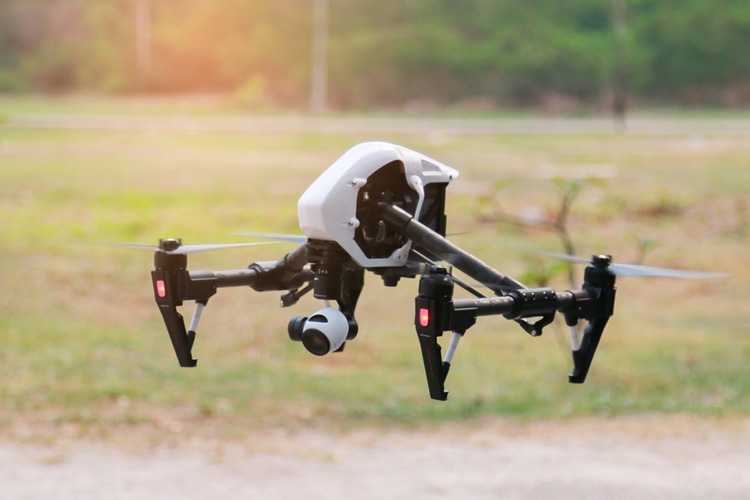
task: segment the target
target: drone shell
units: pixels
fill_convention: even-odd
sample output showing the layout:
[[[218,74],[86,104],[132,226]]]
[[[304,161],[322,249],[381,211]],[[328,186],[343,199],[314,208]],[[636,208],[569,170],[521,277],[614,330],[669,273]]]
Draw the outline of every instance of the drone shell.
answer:
[[[307,238],[337,242],[352,258],[357,264],[365,268],[382,267],[396,267],[405,265],[411,245],[411,240],[386,258],[368,258],[354,239],[356,229],[360,223],[356,216],[358,191],[367,184],[369,177],[381,168],[395,161],[402,162],[406,182],[419,196],[414,218],[418,218],[425,198],[424,186],[431,183],[448,183],[458,176],[458,171],[417,152],[394,144],[383,142],[366,142],[353,147],[335,162],[307,189],[298,201],[298,215],[300,228]]]

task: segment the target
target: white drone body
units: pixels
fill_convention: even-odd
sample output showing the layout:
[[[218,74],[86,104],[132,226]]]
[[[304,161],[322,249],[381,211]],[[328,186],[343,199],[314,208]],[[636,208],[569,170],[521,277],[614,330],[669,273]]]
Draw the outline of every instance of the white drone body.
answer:
[[[411,239],[393,249],[384,243],[385,228],[378,226],[377,222],[367,221],[368,206],[376,202],[377,197],[389,197],[383,200],[399,202],[418,220],[431,205],[439,204],[441,211],[444,204],[444,190],[448,183],[458,176],[458,171],[415,151],[396,145],[384,142],[366,142],[353,147],[334,163],[307,189],[298,201],[298,213],[300,229],[310,239],[337,242],[358,265],[366,268],[403,266],[406,262],[412,244]]]

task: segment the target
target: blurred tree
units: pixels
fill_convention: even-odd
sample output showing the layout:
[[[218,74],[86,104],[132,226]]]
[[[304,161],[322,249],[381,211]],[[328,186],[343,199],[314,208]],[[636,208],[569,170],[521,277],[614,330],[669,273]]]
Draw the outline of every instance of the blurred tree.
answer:
[[[332,59],[338,67],[334,71],[347,74],[358,86],[334,91],[348,103],[353,101],[382,102],[424,99],[445,103],[464,99],[472,95],[487,95],[499,101],[530,102],[545,92],[557,92],[584,98],[595,97],[602,88],[611,65],[611,29],[608,6],[600,2],[579,0],[565,3],[538,0],[524,3],[507,1],[467,0],[459,3],[446,0],[428,0],[360,9],[361,3],[341,1],[340,8],[335,8],[336,22],[332,35],[336,40]],[[332,81],[345,81],[333,76]]]
[[[631,59],[633,64],[632,77],[634,89],[642,95],[663,98],[676,95],[682,102],[691,103],[716,102],[722,89],[732,85],[745,84],[750,80],[750,60],[747,55],[750,44],[750,3],[745,0],[683,0],[679,2],[656,0],[632,0],[631,23],[634,31],[632,45],[637,49]]]
[[[627,39],[627,32],[626,7],[625,0],[611,0],[613,22],[612,20],[615,43],[614,56],[613,92],[612,103],[613,115],[621,130],[625,130],[626,119],[628,80]]]
[[[0,92],[17,92],[25,90],[27,84],[25,80],[18,70],[20,63],[20,57],[26,48],[26,42],[21,32],[21,27],[15,22],[18,16],[16,4],[11,2],[4,2],[0,4]]]
[[[750,88],[750,3],[746,0],[524,0],[415,0],[407,2],[373,2],[369,0],[327,0],[330,4],[328,20],[328,94],[330,105],[341,108],[403,105],[410,102],[444,105],[480,98],[500,104],[531,105],[555,95],[594,104],[610,89],[624,97],[624,81],[633,96],[698,104],[726,102],[725,93],[736,88]],[[219,2],[193,0],[1,0],[0,5],[0,91],[34,89],[47,91],[158,92],[241,92],[247,102],[308,108],[312,91],[313,0],[226,0]],[[627,9],[627,31],[622,26]]]

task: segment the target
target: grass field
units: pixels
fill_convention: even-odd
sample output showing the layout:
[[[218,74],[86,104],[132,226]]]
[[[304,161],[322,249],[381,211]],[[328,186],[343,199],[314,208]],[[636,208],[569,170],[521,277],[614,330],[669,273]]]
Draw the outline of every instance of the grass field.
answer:
[[[686,116],[708,133],[615,133],[608,131],[571,133],[393,132],[316,132],[313,127],[285,131],[119,129],[14,126],[14,117],[49,112],[66,114],[195,115],[228,114],[211,103],[189,106],[145,102],[132,109],[119,100],[72,105],[53,101],[3,98],[0,107],[7,123],[0,126],[0,374],[0,426],[37,439],[61,433],[103,437],[123,429],[176,437],[184,432],[235,435],[255,426],[414,424],[489,415],[519,418],[567,418],[661,412],[717,416],[750,414],[748,306],[750,287],[750,134],[710,132],[713,118]],[[462,176],[449,188],[449,231],[462,233],[453,240],[503,272],[521,276],[529,271],[534,260],[518,248],[560,249],[554,235],[492,223],[495,208],[518,214],[545,214],[555,210],[560,193],[551,178],[607,173],[602,182],[584,188],[571,213],[571,232],[581,254],[607,252],[623,263],[638,257],[638,241],[650,241],[645,264],[732,273],[726,280],[620,279],[617,306],[585,386],[567,385],[570,356],[561,327],[551,327],[542,338],[532,339],[506,320],[482,318],[461,343],[447,385],[452,390],[448,403],[432,402],[428,397],[412,316],[416,282],[405,281],[396,289],[386,289],[370,274],[358,308],[360,334],[343,353],[318,359],[287,339],[286,324],[292,315],[308,315],[320,306],[308,296],[293,309],[279,310],[277,293],[260,294],[244,289],[222,290],[207,306],[193,353],[201,360],[194,370],[179,368],[150,290],[151,254],[124,249],[84,245],[77,242],[114,241],[155,243],[159,237],[182,237],[186,243],[237,242],[229,233],[244,231],[296,232],[296,199],[321,172],[352,145],[367,140],[388,140],[416,149],[458,169]],[[191,256],[190,269],[240,269],[255,261],[275,259],[291,247],[276,245]],[[558,288],[568,287],[561,275],[552,282]]]

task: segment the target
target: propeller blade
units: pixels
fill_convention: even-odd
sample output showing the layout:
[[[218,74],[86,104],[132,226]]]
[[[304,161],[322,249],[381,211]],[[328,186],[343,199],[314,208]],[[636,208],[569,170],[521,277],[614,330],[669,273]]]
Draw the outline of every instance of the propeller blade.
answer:
[[[278,233],[232,233],[231,236],[247,237],[251,238],[270,239],[280,241],[282,242],[303,243],[307,242],[307,237],[303,235],[277,234]]]
[[[665,277],[685,279],[713,279],[729,277],[729,274],[692,271],[663,268],[625,264],[615,264],[610,264],[610,269],[617,275],[623,276],[644,277]]]
[[[152,251],[160,249],[157,245],[148,244],[132,243],[106,242],[94,242],[90,244],[101,246],[109,246],[147,250]]]
[[[180,246],[173,250],[163,251],[158,245],[134,243],[104,242],[95,244],[99,245],[120,247],[151,251],[157,251],[161,250],[168,254],[187,254],[231,248],[255,246],[273,244],[277,244],[277,242],[263,242],[247,243],[225,244],[210,244],[184,245]]]
[[[730,276],[729,274],[682,270],[627,264],[611,263],[608,269],[614,274],[619,276],[642,277],[663,277],[685,279],[710,279],[725,278]],[[571,255],[554,252],[533,250],[532,253],[551,257],[570,262],[581,264],[591,264],[590,260]]]
[[[256,242],[254,243],[219,244],[209,244],[187,245],[181,246],[176,250],[166,253],[181,253],[188,254],[209,251],[233,248],[256,246],[265,245],[276,244],[279,242]]]
[[[589,264],[592,262],[590,260],[567,254],[549,251],[539,250],[527,250],[527,252],[550,257],[574,263],[583,264]]]

